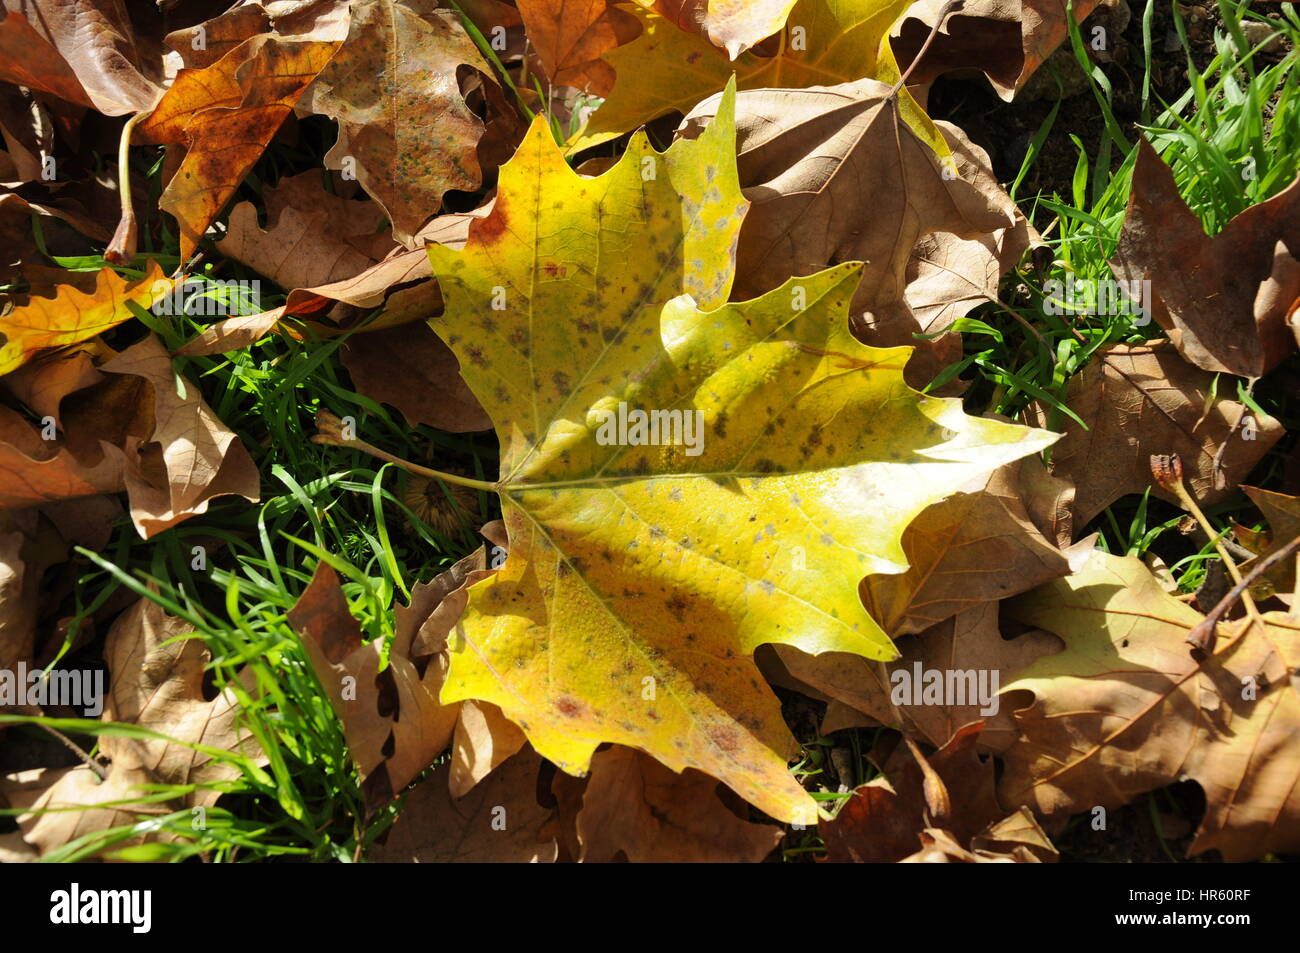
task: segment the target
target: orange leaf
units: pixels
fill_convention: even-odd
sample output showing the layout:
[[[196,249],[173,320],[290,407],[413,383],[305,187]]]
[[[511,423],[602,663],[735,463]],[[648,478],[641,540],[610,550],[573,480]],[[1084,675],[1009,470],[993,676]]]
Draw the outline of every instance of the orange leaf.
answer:
[[[27,304],[0,318],[0,331],[6,339],[0,350],[0,375],[8,374],[27,362],[38,350],[76,344],[101,334],[133,317],[126,303],[133,302],[146,309],[171,291],[173,282],[165,277],[157,263],[150,260],[145,276],[138,281],[128,282],[111,269],[105,267],[98,274],[94,291],[86,294],[70,284],[60,286],[58,294],[52,298],[34,298]]]

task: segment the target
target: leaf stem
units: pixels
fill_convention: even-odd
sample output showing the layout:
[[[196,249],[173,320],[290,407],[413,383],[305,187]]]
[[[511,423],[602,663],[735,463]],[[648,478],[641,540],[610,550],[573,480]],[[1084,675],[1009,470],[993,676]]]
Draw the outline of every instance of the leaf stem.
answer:
[[[425,467],[392,455],[365,441],[343,435],[343,421],[331,412],[320,410],[316,419],[319,432],[311,438],[313,443],[336,446],[359,450],[379,459],[401,467],[409,472],[428,478],[495,493],[500,491],[499,484],[474,479]]]
[[[1182,462],[1176,453],[1168,456],[1156,455],[1151,456],[1151,468],[1157,482],[1165,489],[1175,494],[1182,505],[1192,514],[1214,546],[1221,560],[1240,592],[1241,600],[1251,620],[1263,627],[1263,622],[1253,598],[1245,586],[1242,575],[1223,542],[1220,534],[1210,523],[1183,483]]]
[[[105,261],[115,264],[127,263],[135,258],[137,250],[138,227],[134,211],[130,180],[129,152],[131,138],[135,125],[154,110],[148,109],[135,114],[128,119],[123,128],[119,144],[118,165],[121,217],[112,239],[104,254]]]

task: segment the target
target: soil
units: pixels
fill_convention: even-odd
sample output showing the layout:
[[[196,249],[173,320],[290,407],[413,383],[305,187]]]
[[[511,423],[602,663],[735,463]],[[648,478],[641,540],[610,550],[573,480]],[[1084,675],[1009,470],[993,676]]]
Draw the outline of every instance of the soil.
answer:
[[[1020,196],[1041,193],[1068,196],[1079,152],[1069,135],[1078,136],[1091,158],[1096,156],[1104,131],[1103,113],[1068,43],[1051,56],[1012,103],[1003,102],[982,76],[965,78],[940,77],[931,88],[927,107],[932,118],[954,122],[989,153],[996,177],[1005,183],[1015,180],[1031,141],[1059,99],[1060,111],[1037,159],[1020,188]],[[1113,87],[1112,109],[1125,135],[1133,142],[1140,134],[1143,57],[1141,5],[1136,3],[1129,16],[1102,6],[1083,23],[1082,36],[1090,38],[1093,25],[1104,25],[1113,39],[1107,52],[1089,51]],[[1151,102],[1153,111],[1178,98],[1188,89],[1187,56],[1175,30],[1171,5],[1157,2],[1152,25],[1153,60]],[[1216,7],[1189,3],[1181,6],[1191,45],[1191,59],[1202,70],[1214,57],[1213,28],[1220,22]],[[1122,157],[1114,156],[1116,166]]]

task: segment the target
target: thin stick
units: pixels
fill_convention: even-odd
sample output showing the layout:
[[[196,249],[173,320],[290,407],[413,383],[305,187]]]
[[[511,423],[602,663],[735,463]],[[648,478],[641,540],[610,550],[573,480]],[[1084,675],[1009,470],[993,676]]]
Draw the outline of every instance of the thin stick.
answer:
[[[1220,537],[1183,484],[1183,472],[1180,458],[1177,454],[1167,455],[1153,455],[1150,462],[1153,475],[1158,483],[1165,489],[1175,494],[1181,503],[1195,518],[1214,546],[1222,562],[1239,589],[1241,600],[1252,620],[1262,626],[1263,622],[1252,596],[1244,587],[1242,575]]]
[[[1231,590],[1220,600],[1203,621],[1193,628],[1185,640],[1190,645],[1194,656],[1201,652],[1204,657],[1212,653],[1217,636],[1216,627],[1219,620],[1236,601],[1240,597],[1247,594],[1248,587],[1278,563],[1300,550],[1300,535],[1288,544],[1264,559],[1258,564]]]
[[[48,725],[37,722],[36,724],[54,737],[70,750],[96,774],[101,782],[107,780],[107,772],[104,767],[63,733]]]

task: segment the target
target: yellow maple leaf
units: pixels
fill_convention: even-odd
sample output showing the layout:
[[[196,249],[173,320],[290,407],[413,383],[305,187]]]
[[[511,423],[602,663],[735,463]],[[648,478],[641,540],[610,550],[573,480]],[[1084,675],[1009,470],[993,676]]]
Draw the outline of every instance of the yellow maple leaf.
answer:
[[[696,104],[722,89],[734,72],[739,89],[776,88],[784,89],[831,85],[868,78],[891,84],[899,83],[901,74],[889,42],[890,29],[911,4],[913,0],[801,0],[789,14],[776,56],[764,56],[748,51],[731,60],[704,36],[677,28],[672,22],[639,7],[631,10],[642,22],[643,33],[635,40],[603,54],[623,82],[616,82],[610,95],[565,148],[572,154],[598,144],[672,111],[689,113]],[[904,86],[897,91],[899,114],[918,137],[944,158],[952,155],[945,139]]]
[[[4,334],[4,342],[0,347],[0,375],[8,374],[25,363],[40,350],[80,343],[105,332],[134,317],[126,302],[133,302],[146,310],[172,290],[173,282],[165,276],[157,263],[151,260],[143,277],[133,282],[123,278],[110,268],[100,269],[93,292],[84,292],[69,284],[60,286],[54,298],[37,297],[0,318],[0,334]]]
[[[471,587],[469,606],[449,640],[452,662],[441,700],[487,699],[520,725],[537,751],[570,773],[582,774],[599,743],[614,742],[642,749],[676,771],[691,766],[711,774],[774,817],[810,824],[816,805],[786,769],[796,745],[750,656],[761,643],[786,643],[813,654],[836,650],[889,660],[897,651],[858,599],[863,575],[906,569],[900,534],[915,515],[972,476],[1050,445],[1054,434],[964,415],[957,401],[928,398],[908,388],[901,373],[911,348],[872,349],[850,335],[846,312],[862,266],[852,262],[791,282],[753,301],[728,304],[737,232],[747,208],[736,178],[733,85],[710,128],[660,154],[638,133],[615,168],[594,179],[569,170],[543,121],[537,121],[501,175],[494,211],[474,224],[463,252],[430,245],[429,255],[448,305],[431,324],[457,354],[465,379],[493,420],[503,450],[498,491],[510,537],[509,557],[497,573]]]

